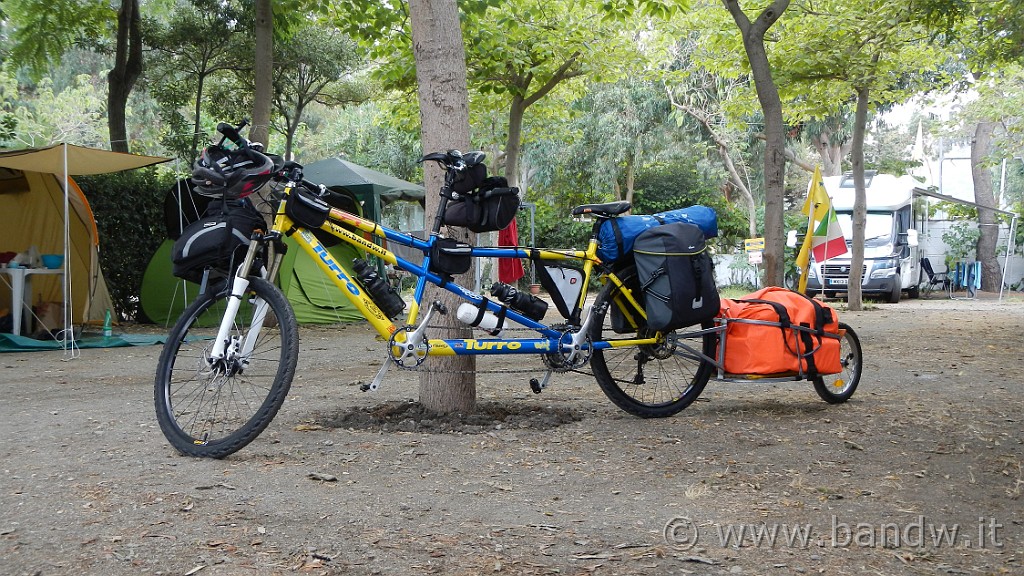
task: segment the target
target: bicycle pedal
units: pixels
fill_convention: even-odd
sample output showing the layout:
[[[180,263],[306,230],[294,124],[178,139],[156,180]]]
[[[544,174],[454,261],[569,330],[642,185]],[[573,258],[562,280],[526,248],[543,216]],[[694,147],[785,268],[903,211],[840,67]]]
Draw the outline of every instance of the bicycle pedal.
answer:
[[[536,394],[540,394],[542,392],[542,388],[539,380],[535,378],[531,378],[529,382],[531,390]]]

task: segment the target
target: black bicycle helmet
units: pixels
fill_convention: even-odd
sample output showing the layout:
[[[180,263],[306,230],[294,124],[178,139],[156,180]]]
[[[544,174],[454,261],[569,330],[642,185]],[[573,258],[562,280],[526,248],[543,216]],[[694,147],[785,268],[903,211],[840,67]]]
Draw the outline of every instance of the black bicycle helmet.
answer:
[[[231,199],[243,198],[256,191],[270,180],[273,174],[274,166],[272,159],[252,148],[228,149],[218,145],[212,145],[204,149],[200,157],[195,163],[191,178],[195,191],[201,195]]]

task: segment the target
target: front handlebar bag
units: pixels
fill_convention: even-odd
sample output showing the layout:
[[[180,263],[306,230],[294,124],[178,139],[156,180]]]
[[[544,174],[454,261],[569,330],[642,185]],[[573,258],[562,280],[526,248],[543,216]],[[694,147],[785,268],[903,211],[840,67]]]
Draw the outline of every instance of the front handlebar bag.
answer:
[[[266,223],[259,211],[246,199],[231,201],[212,201],[204,216],[186,227],[172,246],[172,273],[176,277],[197,283],[201,281],[205,270],[209,268],[214,276],[228,276],[233,266],[245,253],[255,229],[266,229]]]
[[[504,177],[489,178],[476,192],[460,195],[458,200],[449,201],[443,219],[445,225],[464,227],[476,233],[499,231],[509,226],[518,211],[520,205],[519,188],[508,187]]]

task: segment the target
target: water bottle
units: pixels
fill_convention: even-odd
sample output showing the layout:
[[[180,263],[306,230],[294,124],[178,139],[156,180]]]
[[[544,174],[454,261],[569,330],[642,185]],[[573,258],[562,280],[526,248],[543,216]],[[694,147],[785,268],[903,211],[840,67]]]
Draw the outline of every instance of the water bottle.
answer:
[[[543,319],[547,311],[548,306],[547,302],[530,294],[521,292],[512,286],[504,283],[494,283],[491,288],[491,294],[507,306],[534,320],[539,321]]]
[[[402,313],[406,306],[405,302],[384,279],[380,277],[377,273],[365,260],[357,258],[353,260],[353,269],[362,284],[369,294],[371,298],[389,319],[393,319]]]
[[[106,338],[110,338],[112,335],[112,320],[111,313],[109,309],[107,309],[105,315],[103,327],[103,336]]]
[[[486,332],[492,336],[500,337],[504,330],[497,328],[498,324],[498,317],[490,311],[485,311],[477,324],[476,319],[479,314],[479,308],[471,303],[465,302],[458,307],[456,316],[458,320],[468,325],[476,327]]]

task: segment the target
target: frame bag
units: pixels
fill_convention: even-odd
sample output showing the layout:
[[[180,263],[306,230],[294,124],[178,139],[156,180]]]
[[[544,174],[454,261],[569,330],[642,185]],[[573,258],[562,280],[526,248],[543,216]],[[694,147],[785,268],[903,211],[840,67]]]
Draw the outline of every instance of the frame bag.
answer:
[[[206,268],[223,276],[228,276],[232,267],[244,254],[254,230],[267,228],[262,216],[248,199],[211,202],[204,216],[184,229],[172,248],[172,272],[174,276],[196,283],[201,282]]]
[[[542,286],[545,288],[559,312],[564,318],[569,319],[578,300],[584,283],[583,271],[574,267],[564,266],[544,265],[534,262],[535,270]]]
[[[843,369],[840,360],[840,339],[833,337],[839,334],[838,319],[835,310],[826,304],[797,292],[778,287],[767,287],[737,300],[722,299],[721,317],[728,318],[725,337],[724,366],[726,372],[734,374],[753,374],[764,375],[801,372],[812,376],[839,373]],[[805,329],[793,328],[799,325]]]
[[[454,239],[437,237],[431,249],[429,269],[434,272],[446,277],[465,273],[471,268],[472,260],[472,246]]]
[[[705,237],[700,227],[694,224],[679,222],[647,229],[637,237],[633,247],[635,262],[649,328],[657,331],[666,332],[706,321],[716,316],[720,310],[720,300],[715,283],[713,263],[706,250]]]

